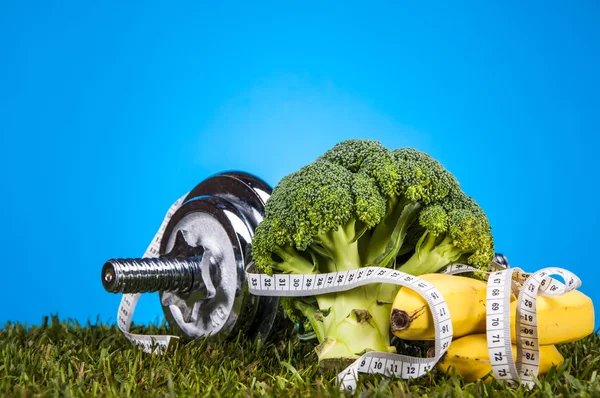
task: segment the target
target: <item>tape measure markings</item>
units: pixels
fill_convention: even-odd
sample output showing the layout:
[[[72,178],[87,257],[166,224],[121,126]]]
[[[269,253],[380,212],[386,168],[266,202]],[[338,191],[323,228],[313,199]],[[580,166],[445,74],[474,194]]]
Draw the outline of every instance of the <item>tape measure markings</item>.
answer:
[[[512,290],[512,275],[515,268],[502,271],[496,271],[489,274],[487,283],[486,296],[486,333],[488,345],[488,352],[493,374],[497,379],[511,382],[517,373],[517,369],[513,357],[513,353],[511,340],[510,309],[510,301]]]
[[[519,293],[516,318],[516,330],[520,331],[516,334],[517,344],[517,361],[516,365],[520,372],[521,384],[530,388],[534,386],[533,377],[538,375],[539,367],[539,345],[537,319],[537,302],[536,298],[538,294],[548,296],[560,295],[577,288],[581,285],[581,280],[569,271],[554,267],[550,267],[538,271],[528,277]],[[549,276],[552,275],[561,275],[565,281],[567,285]]]
[[[524,273],[519,267],[490,273],[488,278],[486,316],[486,330],[488,342],[488,350],[493,372],[496,378],[505,380],[512,385],[516,385],[516,381],[520,380],[522,385],[530,388],[534,386],[533,377],[538,375],[539,369],[539,342],[537,332],[537,295],[560,295],[581,285],[581,281],[574,274],[564,269],[552,267],[541,270],[533,274]],[[510,295],[502,296],[502,304],[498,301],[501,295],[497,290],[508,293],[506,286],[510,283],[512,291],[518,294],[515,324],[517,353],[515,362],[513,355],[510,324]],[[567,281],[566,285],[548,275],[559,274]]]
[[[533,375],[537,376],[539,369],[539,342],[537,332],[537,324],[526,323],[523,319],[537,313],[537,293],[542,283],[546,284],[546,279],[539,279],[545,275],[545,271],[539,271],[527,279],[524,284],[523,288],[519,294],[516,317],[516,329],[518,332],[516,336],[517,350],[517,360],[516,365],[521,377],[521,385],[530,386],[533,384]],[[523,338],[534,338],[528,341],[532,344],[526,350],[523,346]]]
[[[358,269],[312,275],[298,274],[278,274],[268,275],[253,272],[255,267],[252,262],[247,268],[246,272],[250,293],[259,296],[277,296],[298,297],[347,291],[351,289],[373,283],[392,283],[412,289],[423,297],[427,301],[434,319],[434,325],[437,338],[435,345],[435,358],[421,358],[389,353],[375,352],[368,352],[359,358],[337,376],[343,390],[350,391],[356,388],[358,373],[372,373],[393,375],[399,378],[409,378],[422,376],[436,364],[449,347],[453,333],[449,309],[446,302],[439,291],[434,285],[415,276],[392,269],[372,266]],[[311,281],[311,286],[309,290],[300,288],[306,280]]]
[[[556,296],[565,290],[560,282],[547,276],[547,271],[540,271],[532,275],[526,274],[518,267],[505,270],[488,273],[488,287],[486,291],[486,331],[490,360],[495,377],[515,385],[519,375],[523,385],[532,386],[532,375],[537,375],[539,368],[539,349],[537,333],[536,295],[548,291]],[[357,271],[346,271],[315,275],[317,282],[314,288],[309,290],[290,290],[288,281],[282,282],[278,291],[269,290],[263,291],[260,286],[250,290],[254,295],[278,295],[295,297],[337,292],[372,283],[394,283],[414,289],[427,300],[433,315],[439,316],[434,322],[439,328],[439,335],[436,329],[436,351],[447,350],[452,338],[444,339],[444,333],[451,328],[451,321],[446,307],[438,308],[443,299],[437,289],[431,293],[432,285],[414,276],[390,269],[374,267],[361,268],[364,273],[364,277],[351,278],[349,273]],[[379,366],[388,365],[378,353],[368,353],[367,358],[374,358],[378,361],[375,369],[363,363],[355,363],[347,370],[339,375],[343,384],[351,389],[356,383],[350,381],[350,377],[355,380],[358,372],[379,373]],[[517,362],[514,361],[511,337],[510,310],[510,294],[516,287],[519,292],[517,324]],[[303,279],[308,275],[284,274],[266,275],[247,272],[249,280],[259,277],[268,285],[273,285],[273,279],[295,277]],[[454,264],[443,271],[449,274],[478,271],[474,268],[463,264]],[[555,272],[562,275],[572,288],[576,287],[578,279],[567,271],[557,268]],[[391,360],[393,365],[411,366],[410,357],[399,357]],[[398,377],[407,378],[408,373],[394,373]],[[422,376],[422,369],[416,373]],[[419,289],[414,288],[415,282]]]

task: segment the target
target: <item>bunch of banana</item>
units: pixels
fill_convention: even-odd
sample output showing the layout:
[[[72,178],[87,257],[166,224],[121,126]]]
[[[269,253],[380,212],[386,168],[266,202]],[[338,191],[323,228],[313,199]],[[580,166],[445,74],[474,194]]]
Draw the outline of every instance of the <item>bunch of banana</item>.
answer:
[[[491,370],[488,354],[486,334],[486,296],[487,282],[467,277],[437,273],[418,276],[436,287],[445,299],[450,313],[453,329],[453,340],[444,358],[438,363],[437,368],[443,372],[448,372],[453,366],[457,373],[469,380],[480,378]],[[554,345],[578,340],[594,332],[594,308],[591,299],[579,291],[573,290],[560,296],[537,296],[537,314],[538,336],[540,347],[540,367],[539,374],[544,374],[553,365],[559,365],[564,360]],[[394,335],[403,340],[434,340],[435,334],[433,315],[425,299],[409,288],[401,287],[392,305],[391,320],[391,328]],[[516,318],[517,298],[511,293],[510,303],[511,341],[516,342]],[[516,346],[512,353],[516,356]]]
[[[467,382],[472,382],[485,377],[493,370],[489,358],[488,345],[486,334],[472,334],[457,339],[452,342],[448,351],[436,365],[436,369],[445,374],[451,374],[454,372],[462,377]],[[555,345],[541,345],[539,352],[539,376],[548,373],[552,366],[559,366],[564,362],[564,358]],[[512,348],[513,360],[516,362],[517,347],[513,343]],[[489,383],[493,377],[489,377],[484,380]]]

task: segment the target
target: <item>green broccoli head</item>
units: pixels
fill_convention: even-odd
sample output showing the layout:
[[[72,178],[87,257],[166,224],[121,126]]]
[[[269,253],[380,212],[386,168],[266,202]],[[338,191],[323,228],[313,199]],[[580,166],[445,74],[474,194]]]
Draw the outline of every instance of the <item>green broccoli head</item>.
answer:
[[[393,263],[397,264],[397,256],[408,251],[405,243],[406,237],[409,229],[427,205],[437,203],[445,199],[452,192],[461,190],[456,178],[436,160],[426,153],[410,148],[403,148],[388,152],[393,158],[399,177],[395,182],[397,186],[397,194],[389,196],[384,219],[371,232],[365,259],[368,264],[379,266],[388,266]]]
[[[353,173],[365,175],[372,178],[375,184],[382,194],[388,197],[396,196],[398,193],[401,176],[392,152],[375,140],[361,140],[355,139],[341,142],[337,144],[331,149],[316,160],[323,160],[337,164],[343,167]]]
[[[434,204],[424,208],[421,212],[419,216],[419,224],[429,233],[435,236],[439,236],[440,234],[444,233],[448,230],[449,220],[448,214],[444,208],[438,204]]]
[[[459,189],[459,184],[455,177],[436,160],[426,153],[410,148],[395,149],[393,152],[401,177],[401,191],[408,199],[426,204],[437,202],[445,198],[451,191]]]
[[[438,272],[446,266],[462,258],[466,258],[468,263],[484,271],[488,269],[494,255],[494,246],[489,223],[486,216],[475,201],[461,193],[455,193],[446,197],[441,203],[435,203],[424,207],[420,214],[418,225],[412,226],[409,232],[409,236],[419,236],[417,243],[403,252],[414,252],[412,256],[402,263],[399,269],[404,272],[414,274],[433,273]]]
[[[386,201],[385,197],[381,195],[381,191],[379,190],[375,180],[366,174],[360,173],[356,173],[353,177],[351,188],[354,202],[354,216],[358,222],[366,228],[372,228],[380,222],[384,216],[386,211]]]
[[[351,160],[349,155],[354,153],[340,144],[312,163],[284,177],[275,187],[266,205],[266,218],[257,228],[253,242],[253,257],[258,268],[270,273],[274,268],[284,272],[294,272],[288,260],[298,262],[293,258],[299,255],[302,259],[302,270],[307,271],[307,261],[312,262],[315,272],[329,272],[348,269],[356,269],[362,266],[358,250],[358,238],[364,231],[377,225],[385,215],[387,200],[383,193],[387,188],[379,184],[378,180],[388,183],[384,176],[398,179],[392,154],[380,145],[373,145],[366,141],[364,145],[373,149],[370,159],[365,148],[359,149]],[[344,162],[343,152],[347,154],[348,161]],[[348,144],[357,146],[357,140]]]
[[[374,140],[347,140],[336,145],[313,162],[283,178],[276,186],[266,204],[266,217],[257,227],[252,244],[252,256],[257,268],[268,274],[275,272],[310,274],[352,270],[371,265],[390,267],[415,275],[440,271],[445,266],[464,258],[471,264],[485,270],[493,258],[493,241],[487,217],[475,201],[464,194],[454,176],[427,153],[407,148],[391,151]],[[291,319],[299,324],[303,315],[320,341],[319,360],[346,358],[356,358],[363,349],[384,350],[389,349],[389,311],[398,288],[392,285],[371,284],[345,292],[317,295],[311,298],[285,298],[282,302]]]
[[[464,254],[469,255],[467,262],[483,270],[488,270],[489,266],[493,260],[495,252],[494,241],[491,232],[491,226],[486,216],[483,211],[472,198],[468,197],[464,199],[464,207],[453,209],[448,212],[450,221],[448,231],[448,235],[452,238],[455,245],[463,250]]]

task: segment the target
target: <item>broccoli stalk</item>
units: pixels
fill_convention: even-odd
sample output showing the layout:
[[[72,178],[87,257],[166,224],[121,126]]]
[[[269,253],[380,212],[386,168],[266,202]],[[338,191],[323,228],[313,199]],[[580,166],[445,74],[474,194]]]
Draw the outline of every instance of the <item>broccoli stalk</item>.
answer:
[[[385,266],[391,262],[397,254],[402,246],[408,229],[418,216],[422,206],[419,202],[411,201],[406,198],[399,200],[390,200],[389,208],[393,210],[373,229],[366,258],[366,262],[375,266]]]
[[[321,318],[325,335],[317,349],[318,356],[321,363],[326,366],[329,359],[333,364],[356,358],[368,349],[378,351],[393,352],[394,348],[390,345],[389,325],[391,302],[387,301],[394,298],[398,291],[397,286],[385,284],[369,284],[345,292],[316,296],[319,305],[331,308],[328,316]]]
[[[423,235],[421,240],[417,243],[416,252],[400,267],[400,271],[411,274],[419,274],[436,273],[449,264],[458,260],[464,252],[463,250],[454,245],[453,241],[449,236],[439,237],[430,232],[426,231]]]
[[[396,285],[370,284],[347,291],[313,296],[316,300],[309,302],[299,299],[284,299],[284,305],[290,314],[290,309],[296,314],[291,318],[299,324],[305,318],[315,333],[320,344],[317,350],[320,363],[325,366],[334,366],[349,359],[356,358],[368,347],[372,350],[387,351],[394,350],[390,345],[389,324],[389,317],[392,302],[399,289]],[[364,266],[360,258],[356,236],[356,220],[352,219],[344,225],[330,231],[317,235],[307,249],[313,252],[313,257],[318,257],[315,261],[319,266],[319,273],[356,270]],[[273,267],[293,273],[301,273],[299,268],[292,272],[292,265],[283,260]]]
[[[494,250],[487,218],[477,204],[463,193],[454,177],[429,155],[412,149],[390,151],[377,142],[368,140],[350,140],[340,143],[310,164],[283,178],[274,189],[266,204],[266,217],[257,227],[252,244],[252,256],[257,268],[268,274],[279,272],[297,274],[315,274],[353,270],[372,265],[391,267],[415,275],[438,271],[443,267],[466,255],[471,264],[484,269],[492,261]],[[343,364],[356,358],[367,350],[391,351],[390,318],[391,305],[399,289],[397,285],[374,283],[342,292],[296,298],[284,297],[281,302],[292,321],[304,324],[314,331],[319,343],[317,350],[319,362],[323,366]],[[405,261],[398,261],[405,256],[411,256]]]
[[[358,242],[354,239],[356,235],[355,228],[356,220],[352,219],[344,225],[321,234],[317,235],[314,239],[314,243],[310,246],[313,250],[317,250],[319,255],[329,260],[331,260],[326,263],[330,265],[324,268],[325,272],[332,272],[359,269],[361,266],[361,262],[358,250]]]
[[[397,286],[382,284],[371,284],[347,291],[338,293],[333,293],[315,296],[316,302],[310,303],[297,299],[283,301],[291,305],[296,315],[293,319],[296,323],[302,322],[303,318],[307,320],[320,343],[317,349],[319,361],[323,366],[333,366],[357,357],[367,349],[388,352],[394,350],[390,343],[389,326],[390,302],[380,302],[381,298],[385,300],[393,299],[397,293]]]

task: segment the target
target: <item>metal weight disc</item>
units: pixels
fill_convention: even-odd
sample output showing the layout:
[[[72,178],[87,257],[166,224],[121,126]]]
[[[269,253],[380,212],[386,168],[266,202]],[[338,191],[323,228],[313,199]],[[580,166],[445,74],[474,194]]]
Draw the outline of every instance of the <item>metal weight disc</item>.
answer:
[[[228,171],[213,176],[206,179],[196,186],[188,195],[186,200],[203,195],[214,195],[225,199],[234,204],[244,215],[250,224],[252,236],[257,225],[265,218],[265,204],[272,192],[272,188],[263,180],[249,173],[237,171]],[[269,333],[275,320],[279,306],[279,297],[255,296],[246,294],[247,307],[256,309],[252,323],[245,330],[246,334],[252,338],[258,334],[265,338]]]
[[[251,174],[237,171],[231,171],[218,174],[210,177],[199,183],[187,196],[183,202],[197,197],[207,195],[217,196],[235,204],[238,208],[246,217],[251,224],[254,230],[258,224],[265,217],[265,204],[267,200],[271,195],[272,189],[267,183]]]
[[[243,274],[245,258],[244,249],[251,239],[250,231],[245,219],[231,203],[214,196],[204,196],[187,202],[174,214],[161,243],[161,251],[176,256],[173,252],[177,236],[181,235],[190,247],[202,247],[203,262],[209,259],[210,281],[205,280],[206,285],[212,285],[215,294],[211,297],[206,297],[204,292],[164,292],[160,294],[163,308],[170,319],[186,336],[195,337],[223,337],[233,330],[238,320],[244,286]]]
[[[200,183],[186,196],[185,201],[204,195],[212,195],[220,197],[232,203],[243,213],[250,225],[252,236],[257,225],[265,218],[265,203],[272,193],[272,189],[266,182],[254,175],[239,171],[228,171],[211,176]],[[279,297],[253,296],[248,293],[246,297],[247,307],[256,311],[251,325],[248,325],[245,331],[248,336],[252,338],[258,334],[264,337],[268,335],[276,318],[279,302]]]
[[[209,299],[197,295],[166,292],[160,294],[161,302],[166,317],[170,324],[177,326],[185,336],[202,337],[210,334],[213,338],[222,338],[240,329],[251,338],[259,334],[264,338],[268,335],[277,314],[278,297],[261,297],[250,295],[246,286],[244,269],[249,261],[248,249],[256,226],[263,220],[265,203],[272,190],[265,182],[250,174],[241,172],[227,172],[210,177],[200,183],[186,197],[182,206],[174,215],[167,227],[161,243],[160,255],[172,255],[177,235],[182,235],[189,246],[206,248],[204,254],[211,257],[211,273],[216,295]]]

